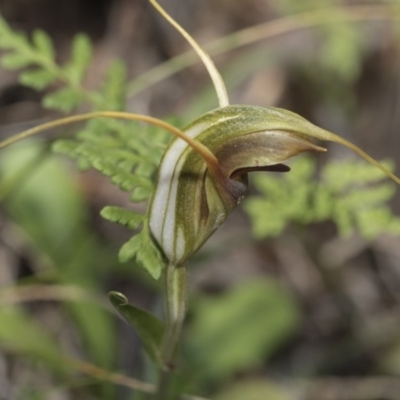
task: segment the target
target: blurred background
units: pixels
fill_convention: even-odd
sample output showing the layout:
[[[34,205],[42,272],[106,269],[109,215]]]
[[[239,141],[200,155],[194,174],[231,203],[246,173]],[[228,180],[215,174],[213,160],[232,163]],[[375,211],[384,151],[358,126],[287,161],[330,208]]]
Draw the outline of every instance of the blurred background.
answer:
[[[237,209],[191,262],[191,298],[176,382],[185,392],[216,400],[400,400],[400,234],[400,191],[388,184],[375,192],[374,169],[339,169],[357,158],[343,147],[328,144],[328,154],[293,162],[293,179],[274,177],[266,183],[265,173],[258,173],[250,187],[249,201]],[[103,220],[98,214],[106,204],[130,207],[129,196],[93,169],[80,173],[73,162],[48,151],[54,134],[0,152],[0,399],[145,399],[144,395],[121,384],[114,384],[92,365],[153,383],[156,375],[142,351],[134,331],[112,311],[106,296],[111,289],[125,293],[133,304],[162,315],[161,286],[133,262],[119,264],[118,249],[130,236],[128,230]],[[398,111],[400,90],[400,36],[397,2],[342,0],[249,0],[245,2],[229,0],[165,0],[161,3],[202,45],[207,45],[227,84],[231,103],[284,107],[349,140],[379,160],[391,158],[400,174],[400,115]],[[93,41],[93,59],[84,80],[84,88],[97,90],[112,60],[119,57],[126,64],[128,77],[126,110],[166,118],[176,118],[180,127],[218,104],[205,68],[198,61],[183,69],[175,60],[178,73],[156,80],[169,72],[168,61],[190,49],[186,41],[167,24],[145,0],[0,0],[0,14],[13,29],[30,34],[39,27],[54,39],[58,64],[69,60],[72,37],[82,31]],[[20,84],[19,71],[0,68],[0,140],[62,114],[42,107],[41,100],[51,89],[38,91]],[[310,216],[317,202],[313,197],[327,167],[337,163],[333,182],[344,180],[355,194],[351,207],[333,195],[331,214]],[[353,216],[378,191],[386,203],[374,215],[375,199],[365,223]],[[271,228],[270,219],[297,203]],[[256,26],[247,36],[227,37],[233,33]],[[63,357],[85,360],[90,364],[68,364]],[[307,187],[307,201],[299,206],[297,201]],[[339,213],[348,206],[352,217]],[[356,229],[346,229],[349,218]],[[369,191],[358,186],[369,182]],[[240,40],[248,40],[249,44],[240,46]],[[83,104],[78,111],[89,110]]]

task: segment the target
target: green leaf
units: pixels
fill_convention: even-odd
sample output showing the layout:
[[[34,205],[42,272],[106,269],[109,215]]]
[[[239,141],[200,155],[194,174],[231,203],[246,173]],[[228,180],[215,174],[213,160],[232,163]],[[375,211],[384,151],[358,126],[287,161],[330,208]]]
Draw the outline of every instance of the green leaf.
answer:
[[[157,280],[161,275],[162,270],[166,265],[166,261],[162,254],[153,241],[148,230],[147,222],[145,222],[142,232],[134,236],[120,248],[119,257],[120,262],[126,262],[134,258],[142,267],[148,271],[153,278]]]
[[[0,170],[3,181],[13,181],[22,175],[23,179],[18,186],[18,190],[10,196],[4,204],[13,222],[24,234],[26,244],[34,253],[46,258],[54,274],[55,279],[60,279],[62,284],[71,284],[94,291],[102,285],[101,280],[108,260],[104,256],[106,252],[93,234],[87,228],[85,216],[87,212],[85,200],[69,170],[59,158],[43,152],[43,147],[32,139],[3,150],[0,159]],[[102,368],[113,368],[115,357],[113,321],[110,314],[96,304],[83,302],[65,304],[74,319],[74,325],[90,359]]]
[[[113,305],[118,311],[136,331],[140,339],[147,354],[153,362],[155,362],[158,366],[162,367],[163,365],[160,355],[160,347],[165,328],[163,322],[152,315],[152,314],[129,303],[127,298],[123,294],[116,292],[109,292],[109,299]]]
[[[23,72],[19,77],[19,82],[23,85],[30,87],[37,90],[42,90],[47,87],[57,79],[53,74],[48,71],[40,69],[34,69],[36,70],[27,71]]]
[[[32,63],[32,58],[24,54],[17,52],[11,52],[13,53],[8,53],[3,56],[0,61],[0,65],[4,68],[7,69],[11,69],[11,70],[24,68],[28,66]]]
[[[388,207],[381,206],[376,208],[367,209],[363,211],[356,215],[356,222],[360,231],[363,232],[363,236],[370,240],[375,238],[380,235],[385,234],[400,235],[400,218],[393,218],[391,211]]]
[[[395,195],[395,186],[390,183],[381,183],[385,178],[381,171],[370,165],[363,162],[351,160],[329,162],[322,171],[323,180],[319,183],[315,181],[316,169],[316,163],[308,158],[300,158],[292,163],[292,170],[289,174],[280,177],[270,174],[259,174],[253,177],[253,182],[262,195],[252,197],[246,200],[244,206],[252,221],[252,227],[253,233],[256,238],[272,237],[277,236],[292,222],[305,226],[310,223],[331,220],[336,224],[340,236],[348,236],[356,230],[366,239],[370,240],[382,233],[397,234],[400,223],[400,218],[393,215],[387,207],[385,203]],[[384,162],[388,169],[393,169],[392,163]]]
[[[47,33],[42,30],[38,29],[33,32],[33,38],[32,36],[33,43],[38,51],[42,54],[41,55],[50,60],[53,60],[55,56],[55,52],[53,42],[51,38]]]
[[[91,42],[88,36],[83,34],[79,34],[75,36],[72,44],[71,55],[70,61],[65,65],[64,70],[67,74],[71,81],[77,84],[81,83],[87,69],[92,59],[92,47]]]
[[[314,176],[315,172],[315,163],[309,158],[303,157],[297,159],[293,164],[292,170],[284,176],[280,177],[273,174],[257,174],[252,178],[255,186],[261,191],[262,195],[252,197],[246,200],[244,204],[244,208],[252,220],[254,236],[259,239],[265,237],[275,237],[281,234],[287,225],[293,221],[304,223],[308,223],[310,218],[306,213],[311,206],[310,201],[315,190]]]
[[[106,75],[102,90],[104,107],[105,107],[109,110],[124,110],[126,101],[127,77],[127,73],[125,64],[120,60],[114,60],[108,69]]]
[[[232,383],[225,389],[216,395],[212,400],[289,400],[293,397],[274,383],[259,379],[250,379],[252,380],[242,381]]]
[[[151,195],[153,188],[154,187],[151,187],[139,186],[135,188],[131,196],[131,201],[134,202],[139,202],[146,201]]]
[[[344,23],[332,25],[328,24],[322,28],[327,38],[318,55],[319,62],[324,70],[331,70],[335,72],[337,77],[341,78],[345,82],[350,85],[359,76],[362,60],[362,35],[359,29],[355,28],[354,24]],[[337,12],[339,19],[341,16],[341,10],[338,8],[332,12],[332,16]]]
[[[126,170],[113,163],[108,159],[103,159],[96,157],[98,158],[93,159],[92,164],[93,167],[101,172],[105,175],[110,177],[112,182],[120,187],[124,190],[127,191],[131,190],[139,186],[149,186],[148,180],[141,177],[131,172],[126,172]]]
[[[13,39],[12,34],[9,27],[5,22],[0,15],[0,48],[7,49],[13,48],[15,43]]]
[[[135,229],[142,223],[144,219],[144,215],[116,206],[107,206],[102,209],[100,213],[103,218],[110,221],[126,226],[131,229]]]
[[[12,307],[6,307],[2,306],[0,309],[0,347],[37,359],[42,360],[60,372],[65,369],[65,362],[57,344],[51,336],[32,318],[19,309]]]
[[[127,148],[124,142],[118,137],[112,137],[112,131],[107,131],[103,134],[104,127],[100,127],[100,131],[97,127],[95,132],[91,129],[86,129],[79,133],[79,140],[58,140],[53,147],[54,151],[64,154],[81,161],[89,162],[92,167],[109,177],[113,183],[117,185],[123,190],[128,191],[135,190],[137,201],[142,201],[147,199],[151,195],[152,185],[152,176],[147,176],[148,170],[153,171],[155,167],[147,165],[146,175],[139,167],[147,161],[134,150]],[[141,189],[136,195],[137,189]]]
[[[192,322],[191,326],[187,333],[187,346],[194,363],[198,368],[199,373],[203,374],[209,379],[217,380],[224,379],[243,369],[251,368],[260,364],[295,332],[299,316],[296,304],[284,288],[272,280],[258,279],[244,282],[219,296],[208,296],[199,298],[193,307]]]
[[[134,235],[131,239],[122,246],[119,253],[119,261],[124,263],[129,261],[135,257],[140,250],[142,246],[143,237],[142,237],[141,233]]]
[[[66,113],[70,112],[79,106],[81,100],[81,96],[78,92],[73,89],[67,87],[59,90],[53,93],[49,94],[43,98],[42,104],[45,108],[58,110]]]
[[[5,36],[9,36],[10,34],[10,28],[5,19],[0,16],[0,39],[1,39]]]
[[[358,160],[349,159],[337,161],[339,160],[330,161],[324,168],[322,173],[323,179],[328,184],[332,191],[339,192],[348,189],[357,185],[357,186],[368,183],[376,183],[381,181],[386,178],[380,170],[370,165]],[[394,163],[390,160],[384,160],[380,162],[390,171],[394,171]]]
[[[26,178],[18,186],[18,190],[6,204],[8,210],[15,223],[24,230],[26,235],[34,240],[36,246],[52,258],[57,258],[58,262],[71,263],[70,258],[73,254],[72,250],[80,243],[82,238],[77,236],[77,226],[81,226],[85,210],[85,205],[82,193],[78,190],[76,183],[64,164],[54,156],[44,152],[44,147],[34,140],[30,140],[23,143],[17,144],[2,151],[0,159],[0,170],[2,181],[18,179],[19,174],[25,173]]]

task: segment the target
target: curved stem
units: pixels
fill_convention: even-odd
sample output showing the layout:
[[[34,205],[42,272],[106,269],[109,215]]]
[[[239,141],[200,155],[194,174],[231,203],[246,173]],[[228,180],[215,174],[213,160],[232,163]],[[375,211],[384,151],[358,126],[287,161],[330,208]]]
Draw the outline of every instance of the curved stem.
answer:
[[[210,76],[217,94],[218,99],[220,107],[229,106],[229,101],[227,91],[225,85],[221,76],[214,63],[209,56],[199,45],[186,30],[183,29],[162,7],[158,4],[156,0],[150,0],[150,2],[165,19],[186,39],[200,58],[207,70]]]
[[[0,149],[6,147],[19,141],[50,129],[70,124],[101,117],[145,122],[157,126],[166,130],[188,143],[204,160],[209,168],[215,175],[219,176],[223,175],[217,160],[215,156],[208,148],[198,141],[192,138],[179,129],[159,119],[144,115],[125,112],[111,111],[99,111],[62,118],[55,121],[49,122],[24,131],[5,140],[0,143]]]

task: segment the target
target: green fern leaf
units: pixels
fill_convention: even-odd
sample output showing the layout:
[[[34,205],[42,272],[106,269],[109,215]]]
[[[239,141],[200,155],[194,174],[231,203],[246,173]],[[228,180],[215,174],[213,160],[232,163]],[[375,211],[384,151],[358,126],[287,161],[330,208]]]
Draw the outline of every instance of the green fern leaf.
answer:
[[[77,142],[73,140],[66,140],[60,139],[53,143],[52,148],[52,150],[56,153],[62,154],[72,158],[77,159],[79,156],[77,149],[80,145],[79,142]]]
[[[82,162],[85,167],[89,165],[110,178],[111,181],[125,191],[133,191],[132,200],[135,202],[147,200],[150,197],[153,185],[152,179],[135,171],[135,167],[141,164],[142,159],[133,153],[119,148],[112,148],[119,142],[114,139],[107,137],[102,144],[100,140],[90,143],[82,143],[71,140],[59,140],[53,146],[54,151],[68,156]],[[155,169],[149,166],[150,171]]]
[[[7,23],[0,15],[0,32],[2,37],[6,35],[9,35],[10,31],[9,25]]]
[[[331,161],[324,167],[323,174],[323,178],[334,192],[339,192],[360,184],[375,183],[382,181],[384,177],[382,173],[379,169],[371,167],[370,165],[351,159],[344,162],[342,160],[338,161],[338,160]],[[390,170],[394,170],[394,163],[389,160],[383,160],[381,164]]]
[[[106,206],[101,210],[100,215],[105,219],[109,221],[114,222],[126,226],[131,229],[136,229],[143,221],[144,215],[116,206]]]
[[[68,76],[72,83],[78,84],[82,81],[86,71],[92,59],[92,46],[89,37],[83,34],[79,34],[75,36],[72,44],[71,55],[70,61],[64,66],[64,71]]]
[[[50,72],[45,70],[39,69],[34,70],[26,71],[22,73],[19,77],[19,82],[23,85],[30,87],[37,90],[42,90],[46,88],[56,80],[56,77]]]
[[[280,235],[288,223],[288,217],[285,211],[276,212],[276,208],[272,202],[267,202],[260,196],[255,197],[250,197],[244,204],[244,208],[249,216],[252,223],[252,230],[253,236],[257,239],[261,239],[265,237],[276,237]]]
[[[102,88],[102,92],[104,107],[110,110],[124,110],[126,101],[127,75],[125,64],[119,60],[115,60],[110,66],[107,70],[104,83]]]
[[[381,172],[362,162],[350,160],[330,162],[322,171],[323,181],[315,183],[316,166],[315,162],[307,158],[301,158],[293,162],[292,172],[282,177],[270,174],[260,174],[254,177],[254,183],[261,194],[248,199],[244,205],[246,211],[252,221],[254,236],[259,239],[266,237],[276,237],[292,222],[305,226],[310,223],[331,220],[336,224],[340,236],[348,236],[357,230],[365,238],[369,240],[382,233],[399,234],[400,218],[393,215],[387,207],[386,202],[392,198],[395,192],[394,186],[389,183],[381,183],[384,178]],[[393,164],[386,162],[388,168],[393,169]]]
[[[107,161],[99,158],[96,158],[92,163],[93,167],[105,175],[110,177],[112,182],[118,185],[122,190],[126,191],[130,191],[139,186],[148,186],[149,184],[148,180],[140,176],[127,172],[123,169],[118,167]]]
[[[363,236],[371,240],[382,234],[400,235],[400,219],[394,218],[389,208],[382,206],[384,207],[374,208],[364,210],[356,215],[356,221],[359,231],[363,232]]]
[[[17,42],[19,41],[20,35],[18,37],[17,35],[10,27],[4,19],[0,16],[0,47],[5,49],[14,48]]]
[[[139,186],[135,188],[134,188],[133,192],[130,198],[132,202],[142,202],[148,200],[152,194],[153,186]]]
[[[338,77],[349,84],[355,80],[359,76],[362,59],[361,48],[362,50],[362,36],[359,30],[354,28],[354,25],[350,24],[338,24],[325,27],[327,39],[318,56],[318,60],[322,67],[322,68],[334,71]]]
[[[68,113],[77,108],[82,100],[80,93],[73,89],[68,87],[66,87],[47,95],[43,98],[42,103],[43,107],[50,109],[54,109],[63,112]]]
[[[48,59],[53,60],[55,56],[55,52],[53,42],[49,35],[45,32],[42,30],[35,30],[33,33],[32,40],[34,45],[38,51],[44,58]]]
[[[127,262],[133,259],[139,251],[142,246],[142,242],[143,238],[141,233],[140,233],[131,237],[131,239],[122,246],[119,252],[119,261],[123,263]]]
[[[1,67],[5,68],[6,69],[14,70],[24,68],[32,64],[32,59],[29,55],[22,53],[17,52],[14,52],[6,54],[1,58],[0,63]]]
[[[151,237],[146,223],[144,223],[144,228],[140,233],[134,236],[120,248],[119,257],[120,262],[127,262],[135,258],[138,263],[149,272],[152,277],[156,280],[160,277],[163,269],[166,265],[166,261],[160,250],[158,248]]]
[[[390,183],[386,184],[382,184],[371,187],[357,187],[353,190],[346,193],[342,195],[343,206],[347,208],[357,210],[357,209],[361,210],[367,208],[375,207],[385,203],[393,197],[397,189]]]

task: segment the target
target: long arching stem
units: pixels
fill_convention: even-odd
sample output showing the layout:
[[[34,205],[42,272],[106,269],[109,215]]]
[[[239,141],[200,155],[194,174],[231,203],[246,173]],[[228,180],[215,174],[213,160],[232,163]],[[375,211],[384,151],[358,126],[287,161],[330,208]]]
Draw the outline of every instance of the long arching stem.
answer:
[[[62,118],[55,121],[49,122],[24,131],[7,139],[0,143],[0,149],[8,146],[26,138],[33,136],[44,131],[73,123],[76,123],[96,118],[110,118],[145,122],[154,125],[158,126],[170,132],[175,136],[180,138],[189,144],[204,160],[209,168],[215,175],[220,176],[222,173],[219,166],[218,161],[213,153],[204,145],[187,135],[177,128],[159,119],[141,114],[113,111],[99,111]]]
[[[209,74],[211,78],[218,97],[220,107],[229,106],[229,101],[227,91],[225,85],[221,76],[214,63],[210,57],[199,45],[186,30],[183,29],[167,12],[160,6],[156,0],[149,0],[150,2],[157,10],[175,29],[179,31],[182,36],[186,39],[195,51],[207,69]]]

